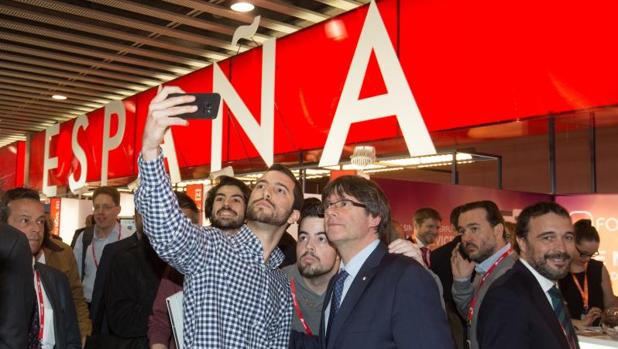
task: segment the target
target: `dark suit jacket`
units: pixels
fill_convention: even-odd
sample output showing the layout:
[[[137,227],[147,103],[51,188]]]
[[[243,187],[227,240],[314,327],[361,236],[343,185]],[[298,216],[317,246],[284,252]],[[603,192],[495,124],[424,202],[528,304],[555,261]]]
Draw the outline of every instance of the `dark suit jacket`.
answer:
[[[517,261],[510,270],[494,282],[485,296],[480,308],[477,335],[481,349],[491,349],[495,348],[506,349],[539,349],[561,349],[569,347],[565,336],[549,302],[537,280],[521,261]]]
[[[77,318],[76,310],[73,301],[71,289],[67,277],[61,272],[53,268],[40,263],[36,263],[34,268],[40,272],[41,281],[53,309],[56,349],[81,349],[81,341]]]
[[[31,251],[26,238],[22,233],[8,225],[0,223],[0,349],[22,349],[27,347],[27,337],[35,304],[35,293],[33,283],[32,263],[33,259]]]
[[[385,244],[380,243],[364,263],[347,293],[336,316],[329,329],[328,342],[326,340],[324,310],[322,315],[320,335],[321,348],[353,349],[362,348],[380,349],[385,348],[454,348],[446,317],[441,305],[440,295],[435,281],[425,268],[413,259],[400,255],[388,254]],[[331,280],[324,303],[324,309],[329,305],[333,290],[333,280]]]
[[[94,285],[90,308],[92,323],[92,335],[103,334],[109,334],[109,328],[105,314],[104,293],[107,277],[114,257],[118,252],[126,249],[135,244],[138,241],[136,233],[126,238],[106,245],[103,251],[98,267]]]

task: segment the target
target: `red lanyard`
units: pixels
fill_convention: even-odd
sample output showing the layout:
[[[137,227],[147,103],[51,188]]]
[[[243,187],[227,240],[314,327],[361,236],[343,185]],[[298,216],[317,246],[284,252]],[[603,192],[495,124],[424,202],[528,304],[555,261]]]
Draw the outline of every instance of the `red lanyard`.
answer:
[[[98,262],[95,250],[95,237],[92,241],[91,246],[92,255],[95,266],[98,270]],[[117,242],[118,241],[119,241],[121,237],[121,227],[118,232]]]
[[[499,264],[513,252],[513,248],[511,247],[506,251],[494,262],[483,276],[480,281],[479,285],[470,303],[468,311],[468,323],[471,325],[474,313],[474,308],[476,304],[477,300],[477,296],[479,291],[486,280],[494,271]]]
[[[305,330],[306,334],[313,336],[313,333],[306,321],[300,308],[298,301],[297,302],[296,291],[295,281],[293,278],[290,282],[292,298],[293,300],[293,304],[298,317]]]
[[[583,289],[574,273],[571,273],[571,275],[575,284],[578,289],[579,292],[582,299],[584,311],[587,312],[589,305],[589,292],[588,287],[587,272],[587,268],[588,264],[587,262],[584,266],[584,284]]]
[[[37,296],[39,304],[39,328],[38,339],[40,342],[43,338],[44,328],[44,297],[41,285],[40,276],[40,275],[39,271],[35,271],[36,279],[37,292]]]

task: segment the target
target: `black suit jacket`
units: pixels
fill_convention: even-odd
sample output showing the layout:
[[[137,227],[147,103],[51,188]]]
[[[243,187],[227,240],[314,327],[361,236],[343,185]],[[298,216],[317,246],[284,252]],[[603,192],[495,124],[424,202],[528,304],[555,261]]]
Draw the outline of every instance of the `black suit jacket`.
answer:
[[[76,312],[69,283],[66,275],[56,269],[37,262],[34,269],[40,272],[41,282],[52,306],[54,319],[55,339],[56,342],[55,349],[81,349],[81,341]]]
[[[92,334],[94,335],[110,333],[109,328],[105,314],[104,294],[106,282],[114,257],[117,253],[126,249],[133,245],[138,241],[136,233],[126,238],[109,244],[105,246],[97,270],[90,307],[91,317],[93,325]]]
[[[0,349],[22,349],[27,347],[27,337],[35,304],[35,294],[33,282],[32,264],[33,260],[32,254],[26,238],[21,232],[8,225],[0,223]]]
[[[560,349],[569,348],[567,340],[548,300],[540,285],[532,273],[523,265],[521,261],[517,261],[511,270],[495,281],[486,294],[480,307],[477,332],[480,348],[521,349],[529,348],[534,349]]]
[[[388,254],[385,244],[380,243],[361,267],[345,297],[337,314],[329,329],[328,342],[326,340],[324,310],[321,319],[320,342],[321,348],[353,349],[364,348],[380,349],[385,348],[454,348],[446,317],[441,305],[440,296],[436,283],[424,267],[414,260],[405,256]],[[333,291],[333,280],[330,281],[324,304],[325,310],[330,301]]]

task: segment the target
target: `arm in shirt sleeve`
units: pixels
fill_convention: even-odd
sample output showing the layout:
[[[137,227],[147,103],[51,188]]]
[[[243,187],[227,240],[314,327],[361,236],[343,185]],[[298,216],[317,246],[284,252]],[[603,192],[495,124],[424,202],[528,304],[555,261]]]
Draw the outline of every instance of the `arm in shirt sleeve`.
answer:
[[[292,314],[293,313],[291,292],[288,284],[285,294],[286,299],[280,301],[279,316],[279,320],[276,327],[273,329],[269,348],[275,349],[278,348],[285,349],[289,348],[291,342],[290,341]]]
[[[458,311],[462,317],[467,318],[468,314],[467,314],[469,306],[474,294],[474,289],[471,281],[466,279],[454,279],[452,287],[452,296],[455,303]]]
[[[144,232],[149,237],[151,245],[160,257],[181,273],[185,274],[203,270],[208,260],[210,260],[215,251],[209,229],[203,229],[191,223],[184,215],[179,207],[164,167],[162,153],[157,159],[150,161],[144,161],[141,154],[138,161],[140,181],[140,185],[135,194],[135,205],[143,220]]]
[[[83,239],[83,231],[82,231],[79,236],[76,240],[75,246],[73,248],[73,253],[76,261],[78,274],[81,282],[81,276],[83,275],[82,266],[82,261]]]

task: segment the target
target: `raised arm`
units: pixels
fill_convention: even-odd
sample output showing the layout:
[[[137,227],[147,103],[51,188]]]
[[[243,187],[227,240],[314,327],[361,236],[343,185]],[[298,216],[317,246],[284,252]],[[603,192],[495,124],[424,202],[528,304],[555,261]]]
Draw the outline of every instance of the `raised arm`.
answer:
[[[184,275],[194,270],[203,270],[204,264],[213,250],[212,244],[207,244],[209,234],[193,224],[183,215],[179,207],[168,177],[165,171],[160,146],[167,128],[174,125],[187,125],[187,121],[173,116],[195,111],[196,106],[177,106],[181,104],[194,101],[194,96],[185,96],[168,98],[169,93],[185,93],[179,87],[165,87],[154,97],[150,105],[143,136],[141,155],[138,162],[140,179],[140,185],[135,195],[136,208],[142,217],[145,234],[149,236],[151,244],[159,256]]]

